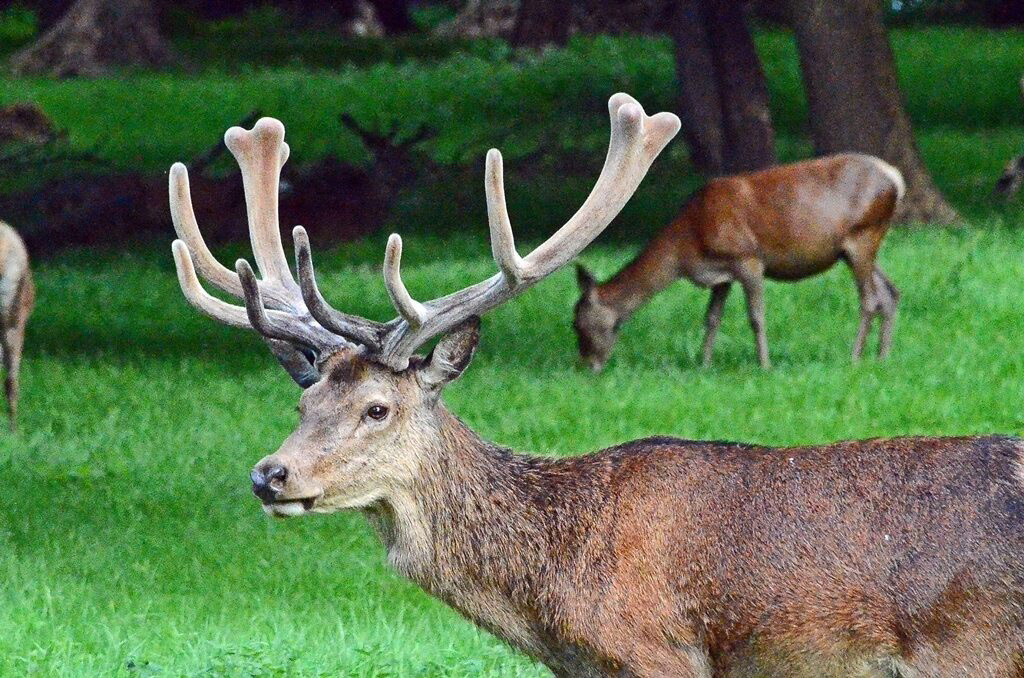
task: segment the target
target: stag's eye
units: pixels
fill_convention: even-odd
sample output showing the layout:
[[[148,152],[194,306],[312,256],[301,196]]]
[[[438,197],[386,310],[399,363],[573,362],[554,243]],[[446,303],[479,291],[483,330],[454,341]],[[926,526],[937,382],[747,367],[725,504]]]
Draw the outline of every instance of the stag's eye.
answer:
[[[387,416],[389,411],[387,407],[382,405],[371,405],[366,412],[366,416],[374,420],[381,421]]]

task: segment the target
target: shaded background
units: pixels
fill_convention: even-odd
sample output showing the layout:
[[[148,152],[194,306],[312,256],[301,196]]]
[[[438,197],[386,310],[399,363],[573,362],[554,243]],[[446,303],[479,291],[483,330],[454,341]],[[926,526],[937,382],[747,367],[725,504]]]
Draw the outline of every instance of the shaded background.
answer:
[[[284,120],[294,152],[285,172],[284,223],[305,223],[317,238],[346,241],[377,232],[389,221],[408,232],[448,233],[463,227],[450,211],[483,219],[480,174],[485,149],[497,145],[508,159],[509,199],[527,235],[546,234],[585,194],[605,146],[604,103],[611,92],[626,89],[652,110],[674,110],[683,118],[685,128],[607,238],[640,241],[669,221],[689,193],[705,179],[820,153],[857,150],[881,156],[902,169],[910,184],[900,221],[962,224],[962,217],[1019,215],[1015,202],[992,192],[1003,166],[1023,150],[1024,115],[1019,80],[1024,69],[1024,4],[1008,0],[718,2],[714,0],[634,0],[630,2],[499,0],[301,2],[114,0],[0,2],[0,57],[11,71],[0,94],[0,213],[22,230],[34,254],[46,256],[67,245],[116,246],[169,234],[163,173],[176,159],[189,163],[201,222],[214,243],[245,239],[238,171],[217,143],[225,128],[271,114]]]

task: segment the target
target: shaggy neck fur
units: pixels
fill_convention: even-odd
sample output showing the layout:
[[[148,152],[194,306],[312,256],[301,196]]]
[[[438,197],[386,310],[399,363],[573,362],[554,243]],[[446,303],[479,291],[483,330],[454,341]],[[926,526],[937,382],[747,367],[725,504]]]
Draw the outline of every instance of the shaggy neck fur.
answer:
[[[543,654],[542,637],[548,635],[552,609],[559,608],[558,591],[575,590],[578,583],[558,579],[586,569],[577,567],[588,534],[607,492],[607,485],[585,473],[566,471],[572,460],[554,460],[521,455],[486,442],[440,405],[437,411],[440,423],[433,449],[425,451],[423,464],[411,488],[396,492],[367,512],[388,550],[390,563],[399,571],[476,622],[532,654]]]

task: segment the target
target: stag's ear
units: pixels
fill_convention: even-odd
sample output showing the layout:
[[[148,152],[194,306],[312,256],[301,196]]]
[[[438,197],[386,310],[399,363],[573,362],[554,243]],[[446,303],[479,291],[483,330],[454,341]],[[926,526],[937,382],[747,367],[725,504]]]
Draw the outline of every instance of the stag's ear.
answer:
[[[425,388],[438,391],[461,375],[470,362],[479,343],[480,318],[472,315],[440,340],[418,371],[418,378]]]
[[[584,296],[589,296],[597,286],[597,279],[581,264],[577,264],[576,269],[578,285]]]

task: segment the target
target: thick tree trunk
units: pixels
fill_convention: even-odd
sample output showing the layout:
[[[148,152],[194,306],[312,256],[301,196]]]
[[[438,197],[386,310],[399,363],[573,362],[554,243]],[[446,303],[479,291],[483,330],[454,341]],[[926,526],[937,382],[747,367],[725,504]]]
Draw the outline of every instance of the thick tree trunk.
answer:
[[[745,18],[743,3],[727,0],[706,2],[708,33],[713,57],[726,143],[724,156],[727,173],[736,173],[764,168],[776,163],[774,132],[771,120],[768,89],[757,52]]]
[[[743,3],[720,0],[678,0],[671,22],[679,86],[679,108],[693,163],[705,174],[712,176],[760,169],[775,164],[774,133],[771,121],[767,85],[746,19]]]
[[[157,13],[152,0],[77,0],[68,10],[65,15],[35,42],[12,57],[11,66],[15,74],[43,74],[61,77],[98,75],[106,72],[112,67],[165,65],[170,59],[170,49],[158,30]]]
[[[564,45],[568,39],[571,14],[571,8],[560,3],[547,0],[522,0],[519,5],[512,37],[512,43],[517,46],[540,47],[548,45]]]
[[[682,129],[690,151],[691,160],[702,173],[713,177],[724,173],[724,131],[715,74],[715,68],[701,4],[705,0],[679,0],[672,24],[678,86],[678,107],[683,125]]]
[[[900,92],[891,48],[884,25],[881,4],[875,0],[789,0],[790,14],[795,32],[809,108],[810,126],[816,152],[823,154],[845,151],[860,151],[883,158],[903,171],[907,192],[896,215],[898,221],[952,222],[959,217],[935,186],[919,155]]]
[[[565,4],[574,8],[574,29],[587,34],[647,34],[664,32],[672,10],[672,0],[619,0],[612,2],[605,0],[576,0]]]
[[[415,27],[409,12],[410,0],[372,0],[371,4],[375,9],[377,19],[382,26],[386,35],[396,35],[410,33]]]

